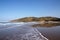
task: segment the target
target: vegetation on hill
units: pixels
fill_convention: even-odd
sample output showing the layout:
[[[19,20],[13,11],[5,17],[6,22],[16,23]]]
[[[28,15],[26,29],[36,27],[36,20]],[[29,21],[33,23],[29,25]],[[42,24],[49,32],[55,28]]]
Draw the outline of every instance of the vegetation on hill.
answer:
[[[60,18],[54,17],[24,17],[26,18],[21,18],[13,20],[10,21],[12,22],[31,22],[42,21],[60,21]]]

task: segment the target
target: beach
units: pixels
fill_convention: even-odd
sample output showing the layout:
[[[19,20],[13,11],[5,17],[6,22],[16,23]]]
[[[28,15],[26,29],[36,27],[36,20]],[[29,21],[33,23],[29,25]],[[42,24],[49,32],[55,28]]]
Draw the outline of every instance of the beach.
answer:
[[[31,22],[27,23],[0,23],[0,40],[60,40],[59,36],[60,37],[59,33],[60,35],[60,31],[58,30],[60,30],[60,26],[47,27],[42,27],[44,26],[39,27],[41,26],[37,27],[32,27],[33,24],[39,24],[35,22]]]

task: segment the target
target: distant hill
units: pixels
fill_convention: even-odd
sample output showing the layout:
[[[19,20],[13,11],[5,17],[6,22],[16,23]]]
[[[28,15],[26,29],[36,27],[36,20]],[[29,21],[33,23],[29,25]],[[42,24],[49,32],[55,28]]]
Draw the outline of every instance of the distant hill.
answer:
[[[16,20],[11,20],[11,22],[34,22],[45,21],[60,21],[60,18],[54,17],[23,17],[25,18],[14,19]]]

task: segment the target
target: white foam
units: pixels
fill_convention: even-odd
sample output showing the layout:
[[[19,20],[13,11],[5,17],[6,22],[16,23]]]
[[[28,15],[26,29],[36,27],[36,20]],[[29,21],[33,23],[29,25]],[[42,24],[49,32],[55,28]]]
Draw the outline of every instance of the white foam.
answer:
[[[25,24],[22,22],[20,23],[0,23],[0,25],[9,25],[20,24]]]
[[[49,40],[45,37],[36,28],[32,28],[32,30],[31,29],[28,30],[30,32],[26,33],[23,37],[24,39],[27,39],[27,40]],[[4,29],[9,29],[10,28],[18,27],[19,26],[20,27],[20,26],[23,26],[24,24],[35,24],[36,22],[28,22],[28,23],[20,22],[20,23],[0,23],[0,25],[4,25],[5,26],[5,25],[13,25],[13,26],[7,28],[4,28]],[[0,29],[0,30],[3,30],[3,29]],[[41,35],[38,37],[38,35]],[[33,35],[32,37],[31,35]],[[31,37],[29,37],[30,35]],[[28,39],[28,38],[30,38]],[[26,30],[27,30],[27,29]],[[30,31],[29,30],[30,30]],[[23,40],[23,39],[22,39]]]
[[[49,40],[41,34],[35,27],[34,29],[35,31],[41,35],[41,37],[45,39],[45,40]]]
[[[29,29],[31,30],[26,33],[27,34],[22,35],[22,40],[24,39],[29,40],[49,40],[41,34],[36,28],[31,28],[33,29]]]

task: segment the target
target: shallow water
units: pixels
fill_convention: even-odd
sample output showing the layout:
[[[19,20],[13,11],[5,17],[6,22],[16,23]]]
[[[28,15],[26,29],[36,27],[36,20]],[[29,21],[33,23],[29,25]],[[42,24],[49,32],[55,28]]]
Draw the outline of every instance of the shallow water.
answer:
[[[48,23],[50,24],[46,23],[48,24],[36,24],[32,25],[32,27],[37,28],[38,31],[42,33],[42,35],[49,39],[50,40],[60,40],[60,23]]]
[[[9,23],[5,24],[6,23],[2,24],[1,23],[0,30],[0,40],[49,40],[43,36],[37,29],[30,26],[32,23],[26,23],[20,24],[22,23],[18,24],[20,23]]]
[[[34,27],[30,26],[36,23],[0,23],[0,40],[49,40],[47,39],[52,40],[60,40],[60,26],[52,27]]]
[[[55,26],[57,27],[46,28],[42,28],[44,27],[37,28],[39,32],[40,32],[46,37],[51,40],[60,40],[60,26]]]

